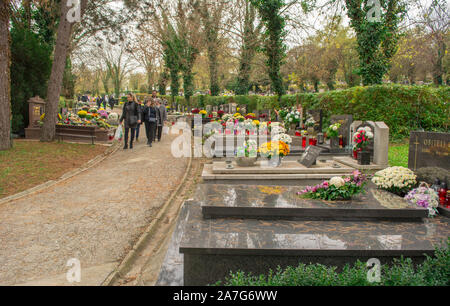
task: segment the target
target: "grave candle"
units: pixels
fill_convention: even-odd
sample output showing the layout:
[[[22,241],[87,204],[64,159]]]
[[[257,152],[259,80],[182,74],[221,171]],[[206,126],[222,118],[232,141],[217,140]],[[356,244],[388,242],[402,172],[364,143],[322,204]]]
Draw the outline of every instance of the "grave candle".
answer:
[[[302,141],[302,148],[306,148],[306,138],[307,137],[303,136]]]
[[[439,191],[439,195],[440,203],[441,206],[447,206],[447,187],[446,183],[442,183],[441,187]]]
[[[343,135],[339,136],[339,147],[342,149],[344,146],[343,136],[341,136]]]

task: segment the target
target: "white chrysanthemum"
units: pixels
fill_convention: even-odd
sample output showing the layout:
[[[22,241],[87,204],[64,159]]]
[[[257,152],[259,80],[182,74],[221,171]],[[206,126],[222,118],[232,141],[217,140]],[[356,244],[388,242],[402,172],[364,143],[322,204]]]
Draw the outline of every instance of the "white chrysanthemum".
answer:
[[[368,133],[372,133],[372,129],[369,127],[365,127],[364,130]]]
[[[345,184],[345,180],[341,177],[334,177],[330,180],[329,184],[332,185],[333,185],[337,188],[343,187]]]

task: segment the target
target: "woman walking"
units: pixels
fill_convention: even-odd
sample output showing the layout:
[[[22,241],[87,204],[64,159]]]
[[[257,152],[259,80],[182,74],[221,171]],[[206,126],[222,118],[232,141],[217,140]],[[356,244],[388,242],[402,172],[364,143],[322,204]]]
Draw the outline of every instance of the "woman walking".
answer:
[[[143,112],[147,138],[148,140],[147,144],[152,148],[152,144],[155,140],[157,125],[159,118],[159,113],[155,105],[156,105],[153,99],[149,99],[146,104]]]
[[[133,149],[133,144],[136,131],[138,124],[142,122],[142,113],[141,108],[138,104],[134,95],[130,93],[127,96],[128,102],[124,105],[123,110],[122,116],[120,118],[120,124],[125,123],[125,132],[124,130],[125,138],[124,136],[125,141],[124,150],[128,149],[128,144],[129,134],[131,131],[130,149]]]

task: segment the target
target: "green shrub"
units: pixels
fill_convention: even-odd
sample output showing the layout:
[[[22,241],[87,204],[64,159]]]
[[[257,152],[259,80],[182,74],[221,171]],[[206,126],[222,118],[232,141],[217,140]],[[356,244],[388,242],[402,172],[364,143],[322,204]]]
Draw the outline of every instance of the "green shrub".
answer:
[[[359,261],[352,267],[348,265],[339,273],[336,267],[329,267],[322,265],[307,265],[301,264],[297,268],[289,267],[283,270],[279,267],[276,272],[270,271],[267,275],[254,276],[241,271],[235,273],[231,273],[224,283],[219,282],[215,285],[236,286],[450,286],[450,240],[449,238],[446,248],[437,248],[434,257],[427,256],[426,260],[421,264],[415,267],[411,259],[406,259],[402,258],[394,261],[393,265],[383,265],[381,269],[381,283],[370,283],[367,278],[368,270],[365,263]]]

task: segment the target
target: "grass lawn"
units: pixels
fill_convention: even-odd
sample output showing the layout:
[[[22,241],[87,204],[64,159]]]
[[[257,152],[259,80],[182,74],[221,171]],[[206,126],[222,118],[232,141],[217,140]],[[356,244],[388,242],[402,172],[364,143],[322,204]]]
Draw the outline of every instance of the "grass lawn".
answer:
[[[409,146],[409,141],[399,144],[390,144],[389,151],[389,165],[392,167],[397,166],[401,166],[407,168],[408,168]]]
[[[57,143],[45,143],[30,141],[23,141],[19,140],[14,142],[14,148],[7,151],[0,151],[0,199],[23,191],[48,181],[57,179],[66,173],[73,169],[79,168],[84,164],[107,150],[106,146],[98,146],[79,144]]]

